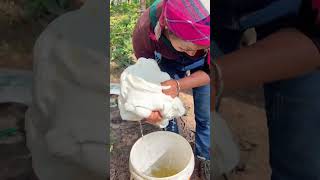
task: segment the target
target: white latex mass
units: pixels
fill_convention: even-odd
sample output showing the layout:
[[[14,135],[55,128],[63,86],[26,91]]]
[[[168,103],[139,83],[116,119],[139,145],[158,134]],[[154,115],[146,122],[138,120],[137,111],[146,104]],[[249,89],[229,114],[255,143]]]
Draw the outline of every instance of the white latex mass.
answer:
[[[118,99],[119,104],[120,114],[123,120],[139,121],[150,116],[151,112],[155,110],[160,110],[162,117],[162,121],[158,123],[159,127],[163,128],[168,125],[168,120],[181,116],[185,113],[185,109],[181,100],[177,97],[173,98],[170,96],[164,94],[162,90],[169,87],[160,86],[163,81],[170,80],[170,76],[166,73],[161,71],[156,61],[152,59],[140,58],[136,64],[132,65],[125,69],[121,76],[120,84],[121,88],[120,95]]]

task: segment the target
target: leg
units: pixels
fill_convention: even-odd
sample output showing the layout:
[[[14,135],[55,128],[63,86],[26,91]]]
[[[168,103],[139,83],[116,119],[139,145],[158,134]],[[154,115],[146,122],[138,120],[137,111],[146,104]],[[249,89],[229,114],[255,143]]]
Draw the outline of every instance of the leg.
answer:
[[[194,105],[194,109],[196,125],[195,144],[195,151],[196,155],[204,158],[208,160],[210,159],[210,85],[206,85],[204,86],[198,87],[193,89]]]
[[[295,79],[272,83],[265,86],[265,90],[266,108],[268,120],[270,148],[270,163],[272,170],[272,180],[303,180],[301,179],[315,180],[320,179],[320,122],[320,71],[317,71]]]

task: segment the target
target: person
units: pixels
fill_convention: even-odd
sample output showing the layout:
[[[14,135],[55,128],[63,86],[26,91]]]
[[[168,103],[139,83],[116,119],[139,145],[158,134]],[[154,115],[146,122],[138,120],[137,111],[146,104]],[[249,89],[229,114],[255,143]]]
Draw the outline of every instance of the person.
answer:
[[[320,63],[320,55],[319,51],[320,45],[320,0],[266,0],[260,1],[248,0],[228,1],[216,0],[214,5],[213,26],[212,30],[213,36],[211,46],[213,52],[212,69],[212,88],[214,88],[211,98],[218,105],[218,100],[213,94],[220,89],[229,90],[263,85],[265,97],[265,108],[268,122],[269,135],[271,176],[271,180],[300,180],[304,179],[313,180],[320,178],[320,140],[320,73],[319,69]],[[257,41],[252,45],[240,48],[240,40],[244,30],[255,27]],[[218,106],[212,107],[212,110],[219,110]]]
[[[195,140],[195,153],[197,161],[200,167],[203,178],[210,179],[209,175],[210,157],[210,82],[209,72],[210,56],[209,50],[210,46],[210,0],[156,0],[140,17],[134,29],[132,38],[134,53],[137,58],[143,57],[155,59],[158,63],[161,70],[168,73],[172,79],[161,83],[164,86],[170,86],[170,88],[162,92],[173,97],[178,96],[181,90],[193,89],[196,127]],[[169,120],[169,124],[164,130],[179,133],[176,119]],[[161,113],[158,111],[153,111],[147,121],[153,123],[157,122],[161,120]]]

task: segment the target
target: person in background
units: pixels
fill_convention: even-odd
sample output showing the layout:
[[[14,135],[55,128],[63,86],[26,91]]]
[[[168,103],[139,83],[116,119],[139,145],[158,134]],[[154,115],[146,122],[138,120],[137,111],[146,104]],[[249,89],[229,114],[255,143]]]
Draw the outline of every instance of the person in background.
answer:
[[[194,100],[196,128],[195,141],[195,151],[197,162],[201,171],[202,179],[210,179],[209,173],[210,161],[210,84],[209,69],[210,59],[209,55],[210,39],[210,0],[156,0],[140,17],[134,29],[132,42],[135,55],[138,58],[142,57],[155,59],[158,63],[161,70],[168,73],[172,79],[161,83],[164,86],[170,86],[172,87],[162,92],[174,98],[179,95],[179,91],[192,89]],[[161,120],[161,113],[155,110],[146,121],[151,123],[155,123]],[[169,124],[165,129],[179,134],[176,119],[172,119]],[[190,71],[190,75],[186,74]]]
[[[211,97],[213,102],[218,102],[214,93],[226,89],[231,89],[251,87],[263,85],[265,97],[265,108],[268,121],[270,152],[270,163],[272,171],[271,180],[313,180],[320,179],[320,92],[320,55],[319,51],[320,45],[320,0],[264,0],[260,1],[248,0],[214,0],[214,6],[212,47],[211,51],[215,52],[212,62],[212,93]],[[254,26],[257,36],[257,42],[250,46],[239,49],[239,42],[244,31]],[[211,110],[219,110],[213,106]]]

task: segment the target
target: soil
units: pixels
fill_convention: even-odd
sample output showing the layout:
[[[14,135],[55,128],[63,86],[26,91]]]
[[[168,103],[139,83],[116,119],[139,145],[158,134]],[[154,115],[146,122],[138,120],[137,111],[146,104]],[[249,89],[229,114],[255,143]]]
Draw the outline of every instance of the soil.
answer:
[[[270,171],[268,159],[268,137],[267,122],[264,109],[261,108],[255,105],[249,104],[231,97],[226,97],[222,100],[221,107],[221,112],[222,116],[227,122],[233,134],[234,139],[238,144],[240,151],[240,162],[233,172],[227,175],[229,180],[266,180],[270,179]]]
[[[33,172],[31,164],[31,156],[29,151],[25,144],[24,123],[24,114],[27,107],[21,104],[6,103],[0,105],[0,130],[8,128],[14,128],[18,129],[17,133],[13,135],[1,138],[0,141],[0,179],[3,180],[37,180],[37,179]]]
[[[25,9],[24,8],[24,0],[1,0],[0,5],[0,68],[16,69],[21,70],[28,70],[32,71],[32,51],[36,39],[49,22],[50,21],[42,19],[36,20],[27,18]],[[7,103],[3,104],[0,104],[0,131],[9,128],[16,128],[18,131],[10,136],[3,136],[0,140],[0,180],[38,180],[32,169],[31,159],[31,155],[26,145],[24,130],[24,116],[27,108],[25,105],[13,103]]]

